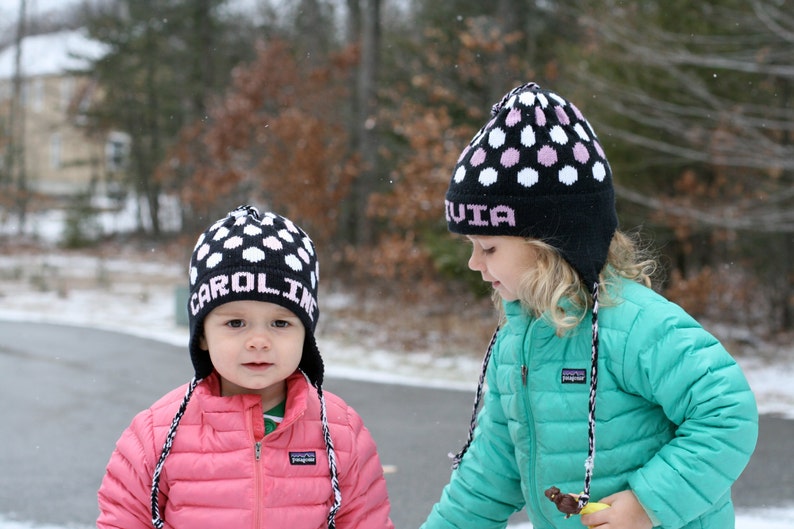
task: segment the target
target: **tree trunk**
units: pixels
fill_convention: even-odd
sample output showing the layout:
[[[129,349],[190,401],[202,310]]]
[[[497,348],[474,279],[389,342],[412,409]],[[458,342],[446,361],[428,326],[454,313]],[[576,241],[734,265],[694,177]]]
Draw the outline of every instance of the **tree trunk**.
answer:
[[[381,0],[363,0],[365,6],[361,20],[361,58],[355,88],[356,97],[355,108],[358,114],[355,118],[356,126],[356,149],[360,154],[363,164],[363,170],[353,186],[353,223],[354,227],[353,240],[354,244],[370,244],[373,238],[373,231],[367,217],[367,208],[370,195],[377,189],[380,182],[379,168],[377,152],[378,139],[377,116],[377,82],[379,66],[380,36],[381,28],[380,14]]]

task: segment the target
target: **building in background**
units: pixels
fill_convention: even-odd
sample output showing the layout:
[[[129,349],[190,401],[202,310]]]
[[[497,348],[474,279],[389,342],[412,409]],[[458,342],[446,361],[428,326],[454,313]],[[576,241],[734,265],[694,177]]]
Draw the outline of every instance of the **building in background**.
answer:
[[[11,148],[22,154],[15,158],[24,162],[24,179],[27,192],[57,196],[67,196],[88,192],[94,195],[108,195],[119,189],[118,182],[122,177],[129,144],[129,137],[121,132],[90,132],[87,127],[86,112],[100,94],[96,85],[90,76],[80,73],[88,60],[94,60],[103,54],[103,44],[89,39],[80,31],[64,31],[27,37],[21,41],[21,54],[19,62],[20,90],[14,118],[10,119],[14,101],[14,79],[17,74],[16,45],[12,44],[0,51],[0,143],[1,171],[9,165],[5,162]],[[11,181],[13,175],[5,175]]]

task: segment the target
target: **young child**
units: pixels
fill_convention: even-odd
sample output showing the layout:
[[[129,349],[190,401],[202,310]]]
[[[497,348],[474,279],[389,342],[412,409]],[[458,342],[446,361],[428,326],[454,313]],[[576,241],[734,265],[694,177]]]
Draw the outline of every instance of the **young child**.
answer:
[[[171,392],[137,415],[118,441],[98,493],[100,511],[97,528],[191,528],[276,527],[374,529],[393,529],[385,480],[375,444],[358,414],[338,397],[322,390],[324,367],[314,336],[318,315],[318,264],[314,246],[307,234],[288,219],[270,212],[261,214],[252,206],[241,206],[218,221],[199,237],[190,262],[189,349],[195,375],[190,383]]]
[[[468,265],[492,285],[504,315],[485,356],[468,441],[455,460],[453,475],[422,529],[504,527],[511,514],[524,507],[535,529],[590,526],[617,529],[675,528],[722,529],[735,527],[730,488],[747,463],[755,447],[758,417],[754,397],[739,367],[718,341],[680,308],[648,288],[651,261],[642,261],[632,240],[618,230],[610,166],[591,126],[571,102],[530,82],[511,91],[492,110],[492,117],[461,154],[446,195],[446,216],[450,231],[467,236],[473,247]],[[476,415],[483,391],[483,378],[487,378],[483,409]]]

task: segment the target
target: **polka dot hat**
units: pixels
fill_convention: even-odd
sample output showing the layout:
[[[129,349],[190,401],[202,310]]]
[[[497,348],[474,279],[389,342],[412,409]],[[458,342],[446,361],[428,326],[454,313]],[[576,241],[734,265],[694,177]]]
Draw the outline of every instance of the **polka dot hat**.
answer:
[[[192,255],[189,268],[190,294],[188,305],[190,329],[190,351],[197,378],[203,378],[213,371],[208,352],[199,347],[204,317],[214,308],[229,301],[246,300],[267,301],[286,307],[300,318],[306,329],[306,339],[300,367],[315,386],[323,383],[323,365],[313,334],[319,317],[318,296],[319,266],[313,243],[307,234],[290,220],[271,212],[260,213],[256,208],[247,205],[239,207],[215,223],[199,236]]]
[[[617,225],[611,169],[594,130],[576,106],[553,92],[543,90],[534,82],[514,88],[492,107],[490,120],[474,137],[458,158],[446,196],[446,217],[450,231],[466,235],[510,235],[541,239],[558,249],[591,288],[605,262],[610,242]]]

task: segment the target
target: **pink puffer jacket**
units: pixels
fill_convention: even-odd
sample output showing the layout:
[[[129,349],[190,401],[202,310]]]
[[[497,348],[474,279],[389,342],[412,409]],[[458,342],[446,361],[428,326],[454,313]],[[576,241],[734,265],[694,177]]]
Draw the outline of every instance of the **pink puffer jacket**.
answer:
[[[325,529],[333,498],[327,455],[320,418],[320,403],[316,391],[299,372],[288,379],[287,407],[283,421],[276,430],[264,437],[263,411],[257,395],[219,397],[219,379],[213,374],[197,386],[179,426],[160,479],[160,508],[167,528],[191,529],[288,528]],[[171,423],[187,388],[183,386],[167,394],[150,408],[139,413],[121,436],[108,464],[98,495],[100,512],[96,528],[151,529],[151,490],[152,474]],[[392,529],[387,489],[375,443],[358,414],[337,396],[324,391],[329,426],[337,457],[342,503],[336,518],[336,529]]]

